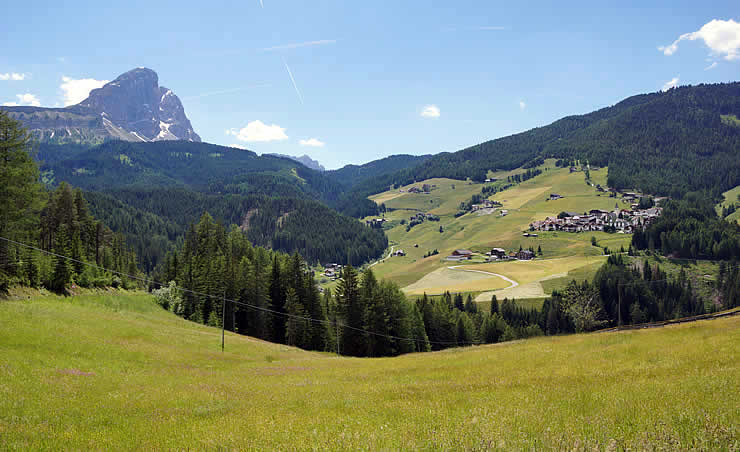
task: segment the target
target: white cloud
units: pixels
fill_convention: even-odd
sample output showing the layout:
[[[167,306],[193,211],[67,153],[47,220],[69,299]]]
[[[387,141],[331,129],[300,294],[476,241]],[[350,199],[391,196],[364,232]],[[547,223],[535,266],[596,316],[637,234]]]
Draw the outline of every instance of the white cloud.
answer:
[[[275,124],[267,125],[259,120],[254,120],[256,121],[249,122],[246,127],[239,129],[230,129],[226,131],[227,134],[235,136],[238,140],[246,142],[265,142],[286,140],[288,137],[285,133],[285,129]]]
[[[324,147],[325,143],[315,138],[311,138],[307,139],[301,139],[298,143],[302,146],[317,147]]]
[[[74,79],[64,76],[62,78],[62,83],[60,87],[63,91],[64,103],[65,106],[74,105],[79,103],[87,98],[93,89],[99,88],[109,82],[107,80],[83,79]]]
[[[8,102],[1,104],[4,106],[33,106],[37,107],[41,105],[40,101],[35,95],[28,93],[24,94],[17,94],[18,102]]]
[[[677,86],[679,82],[679,78],[678,76],[673,78],[669,81],[664,84],[662,88],[662,91],[667,91]]]
[[[436,118],[440,117],[440,111],[439,107],[433,104],[425,106],[421,112],[421,116],[423,117],[432,118]]]
[[[719,64],[716,62],[712,62],[709,66],[704,69],[706,72],[706,70],[710,70],[716,67]]]
[[[703,25],[698,31],[683,34],[670,45],[657,47],[667,56],[673,55],[678,49],[679,42],[686,40],[694,41],[700,39],[708,46],[713,54],[720,56],[729,61],[740,59],[740,23],[731,19],[727,21],[715,19]]]
[[[336,43],[336,40],[316,40],[314,41],[309,41],[297,43],[293,43],[273,46],[261,49],[261,50],[266,51],[284,50],[305,47],[332,44]]]
[[[523,110],[526,108],[527,104],[522,100],[520,100],[519,103],[519,107],[522,111]]]
[[[675,41],[675,42],[667,46],[660,46],[659,45],[658,50],[663,52],[665,56],[669,56],[676,52],[678,47],[678,41]]]
[[[24,80],[26,78],[26,74],[20,73],[0,73],[0,80],[7,81],[7,80],[20,81]]]

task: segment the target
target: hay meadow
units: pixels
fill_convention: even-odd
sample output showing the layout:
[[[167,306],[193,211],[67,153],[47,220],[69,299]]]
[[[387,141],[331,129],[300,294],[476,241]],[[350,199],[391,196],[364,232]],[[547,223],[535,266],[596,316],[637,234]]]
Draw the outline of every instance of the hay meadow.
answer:
[[[647,330],[552,337],[380,359],[341,358],[325,353],[313,353],[227,333],[225,352],[220,352],[221,331],[183,320],[159,308],[148,294],[117,292],[92,293],[65,298],[31,292],[0,303],[0,449],[314,449],[544,449],[737,449],[740,412],[740,316]]]

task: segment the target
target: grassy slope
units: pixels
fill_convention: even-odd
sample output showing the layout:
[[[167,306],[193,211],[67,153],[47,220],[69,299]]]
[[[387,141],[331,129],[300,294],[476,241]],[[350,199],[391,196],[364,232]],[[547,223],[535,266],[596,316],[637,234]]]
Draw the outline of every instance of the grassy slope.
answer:
[[[740,186],[733,187],[734,188],[723,193],[724,200],[715,207],[718,214],[721,214],[722,208],[724,206],[728,206],[732,204],[738,204],[738,196],[740,196]],[[733,220],[740,222],[740,209],[735,212],[727,217],[725,218],[730,221]]]
[[[492,276],[486,284],[478,278],[469,278],[476,282],[469,287],[459,284],[459,275],[454,277],[441,269],[454,264],[442,259],[458,247],[484,252],[495,246],[513,250],[523,247],[543,248],[543,259],[573,258],[567,268],[552,265],[550,273],[539,273],[537,279],[526,278],[519,281],[520,272],[510,271],[512,263],[499,263],[492,269],[484,270],[504,275],[523,285],[508,291],[504,296],[524,297],[543,296],[556,286],[549,284],[541,285],[538,279],[559,277],[564,272],[571,272],[585,279],[591,276],[599,266],[593,263],[593,257],[603,254],[601,249],[590,245],[591,236],[597,237],[600,246],[618,250],[620,246],[629,247],[630,235],[598,233],[540,233],[537,238],[524,238],[521,234],[532,221],[555,215],[562,211],[574,211],[581,212],[595,208],[612,210],[618,201],[605,195],[599,196],[595,189],[585,184],[584,173],[555,168],[550,160],[542,168],[547,170],[541,175],[490,197],[501,202],[509,212],[508,216],[468,214],[455,220],[454,215],[460,203],[481,190],[482,185],[446,179],[432,179],[423,183],[436,184],[438,188],[429,194],[400,193],[394,190],[375,195],[372,199],[398,209],[418,209],[441,216],[441,222],[427,222],[414,227],[409,233],[399,222],[415,212],[408,210],[397,210],[386,215],[394,227],[386,232],[390,242],[408,253],[403,257],[393,257],[373,267],[379,277],[391,279],[403,286],[409,286],[408,294],[417,294],[426,290],[430,293],[438,292],[442,284],[450,284],[450,290],[470,291],[491,290],[509,286]],[[606,185],[607,167],[591,173],[593,184]],[[566,197],[556,201],[545,201],[552,191]],[[423,258],[424,254],[438,248],[440,255]],[[510,173],[491,173],[500,178]],[[440,224],[445,232],[438,232]],[[627,206],[619,201],[621,207]]]
[[[179,449],[224,448],[440,449],[501,448],[508,449],[592,447],[699,449],[733,448],[738,439],[740,372],[740,317],[650,330],[557,337],[385,359],[355,359],[308,352],[227,334],[225,354],[220,352],[220,331],[186,322],[156,308],[148,296],[131,294],[0,302],[0,449]]]

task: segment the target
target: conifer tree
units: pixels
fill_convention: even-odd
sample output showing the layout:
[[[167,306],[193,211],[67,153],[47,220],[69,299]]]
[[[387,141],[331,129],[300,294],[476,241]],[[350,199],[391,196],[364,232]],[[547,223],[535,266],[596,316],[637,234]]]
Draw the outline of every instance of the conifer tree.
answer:
[[[300,302],[294,288],[287,288],[286,295],[285,311],[290,316],[287,320],[286,325],[286,332],[285,343],[293,346],[304,347],[306,340],[306,321],[300,317],[305,317],[306,313],[303,306]]]
[[[278,313],[269,316],[270,322],[271,336],[273,341],[279,343],[284,343],[286,336],[285,329],[286,322],[285,317],[281,314],[285,313],[285,303],[286,299],[285,294],[284,282],[281,271],[281,265],[276,253],[273,257],[269,287],[270,297],[269,310]]]
[[[418,306],[412,303],[411,308],[411,329],[412,337],[414,340],[413,344],[415,352],[426,352],[431,350],[431,347],[428,336],[425,329],[425,325],[423,320],[422,313]]]
[[[454,307],[460,311],[464,311],[465,309],[463,298],[462,294],[458,293],[454,295]]]
[[[27,254],[25,260],[25,265],[26,281],[30,287],[38,287],[41,277],[39,264],[38,259],[39,259],[38,252],[34,250],[27,251]]]
[[[499,308],[497,298],[495,294],[492,296],[490,308],[490,315],[493,315],[499,312]]]
[[[391,333],[391,320],[387,310],[386,299],[388,295],[382,288],[370,287],[376,283],[372,271],[368,269],[363,275],[363,284],[361,290],[363,300],[366,306],[366,310],[365,329],[371,332],[367,337],[367,355],[374,357],[388,355],[392,355],[392,345],[388,337]]]
[[[312,272],[307,272],[304,278],[304,283],[306,298],[304,305],[308,317],[312,319],[307,325],[308,330],[307,337],[307,346],[313,350],[325,350],[327,343],[327,334],[326,313],[322,307],[320,295],[315,283]]]
[[[465,304],[464,309],[465,312],[472,314],[474,314],[478,312],[478,307],[476,303],[474,301],[471,294],[468,294]]]
[[[68,226],[65,224],[62,224],[57,231],[55,243],[54,254],[60,255],[55,257],[55,264],[52,282],[51,290],[60,293],[65,293],[67,285],[70,283],[72,275],[72,266],[68,259],[58,256],[70,256],[70,244]]]
[[[5,112],[0,110],[0,237],[22,241],[31,241],[37,237],[39,218],[38,213],[43,206],[42,188],[38,181],[39,175],[38,168],[29,153],[31,149],[31,136],[20,124]],[[18,262],[11,262],[11,247],[9,242],[0,239],[0,291],[7,290],[11,280],[19,271]]]
[[[337,291],[336,298],[341,320],[340,335],[340,349],[342,354],[354,356],[361,356],[365,353],[364,340],[360,333],[357,329],[361,330],[364,325],[364,311],[360,295],[359,287],[356,270],[350,265],[344,267],[343,278],[337,287]]]
[[[459,315],[457,319],[456,326],[456,332],[457,344],[460,346],[467,346],[472,345],[473,339],[473,332],[472,323],[467,315]]]

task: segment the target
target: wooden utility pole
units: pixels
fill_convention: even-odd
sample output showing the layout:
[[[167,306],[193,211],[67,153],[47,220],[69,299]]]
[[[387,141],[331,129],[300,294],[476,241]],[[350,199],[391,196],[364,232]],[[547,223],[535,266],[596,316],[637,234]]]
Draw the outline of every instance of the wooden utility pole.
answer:
[[[621,292],[620,285],[618,282],[617,286],[618,292],[618,326],[622,326],[623,322],[622,323],[622,318],[621,303],[622,297]]]
[[[340,355],[340,350],[339,339],[340,341],[339,334],[339,326],[338,321],[335,316],[335,325],[336,345],[336,353],[338,358]]]
[[[222,301],[222,352],[224,351],[225,339],[225,315],[226,311],[225,307],[226,305],[225,290],[224,293]]]

